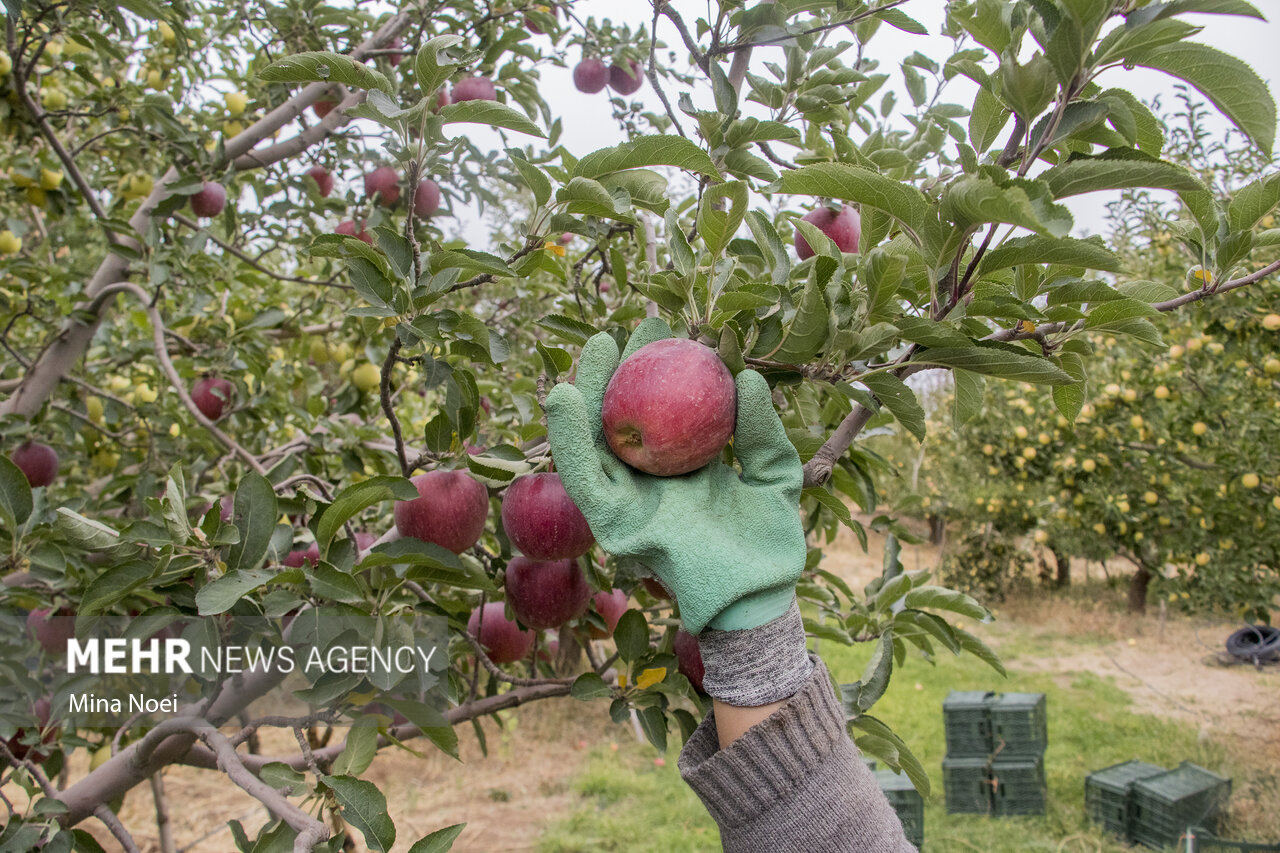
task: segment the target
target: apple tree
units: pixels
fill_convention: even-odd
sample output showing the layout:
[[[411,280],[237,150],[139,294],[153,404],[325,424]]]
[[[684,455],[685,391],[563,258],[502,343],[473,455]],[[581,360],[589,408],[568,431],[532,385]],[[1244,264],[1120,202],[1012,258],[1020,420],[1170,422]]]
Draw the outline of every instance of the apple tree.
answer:
[[[944,617],[988,618],[976,600],[902,568],[891,537],[883,576],[858,592],[822,563],[821,540],[843,524],[862,533],[848,506],[874,511],[882,466],[855,441],[871,422],[923,438],[925,413],[905,378],[923,371],[951,371],[962,421],[980,408],[984,390],[1012,380],[1074,422],[1097,362],[1088,332],[1154,342],[1153,316],[1206,300],[1243,307],[1280,262],[1262,264],[1255,224],[1276,205],[1280,182],[1266,176],[1228,198],[1186,166],[1161,157],[1165,139],[1150,109],[1117,84],[1128,66],[1153,68],[1198,88],[1257,149],[1270,155],[1277,117],[1268,88],[1239,60],[1193,41],[1192,11],[1261,17],[1246,1],[978,0],[947,5],[948,56],[914,53],[892,66],[875,39],[885,28],[924,33],[903,2],[654,3],[634,22],[584,20],[573,3],[407,2],[384,14],[362,5],[130,0],[113,6],[43,0],[6,8],[4,230],[0,234],[0,433],[16,458],[0,462],[0,536],[5,544],[4,777],[25,788],[31,807],[11,815],[4,840],[96,849],[82,822],[94,816],[129,850],[136,846],[110,805],[175,763],[221,771],[273,813],[265,827],[230,827],[240,849],[341,847],[340,819],[375,849],[390,849],[397,834],[382,793],[362,776],[377,752],[422,736],[452,754],[460,725],[545,697],[607,701],[614,720],[635,716],[656,747],[697,724],[696,654],[643,565],[592,549],[548,570],[563,594],[531,606],[512,545],[521,510],[497,507],[516,482],[551,469],[541,402],[553,383],[570,379],[578,347],[600,330],[622,341],[643,317],[664,317],[678,335],[713,347],[730,372],[761,371],[806,469],[802,511],[813,545],[799,593],[813,637],[877,644],[865,675],[842,688],[856,742],[927,788],[923,767],[872,708],[906,653],[969,652],[1000,666],[985,644]],[[323,675],[295,691],[315,708],[309,715],[256,717],[246,708],[284,681],[270,666],[229,679],[197,678],[181,713],[151,725],[90,725],[66,709],[71,682],[53,633],[70,612],[77,635],[178,636],[201,649],[248,643],[331,652],[353,640],[412,638],[419,624],[449,625],[442,655],[412,681]],[[1075,238],[1067,197],[1138,187],[1179,193],[1204,275],[1176,289],[1135,276],[1105,240]],[[577,150],[541,81],[554,66],[575,66],[578,89],[599,96],[627,138],[601,151]],[[502,219],[487,245],[461,239],[445,214],[484,207]],[[278,757],[238,749],[264,724],[294,729],[301,749]],[[87,776],[61,777],[67,755],[84,748],[103,758]],[[445,849],[461,829],[449,826],[421,841],[421,849]],[[627,97],[651,89],[661,111]]]

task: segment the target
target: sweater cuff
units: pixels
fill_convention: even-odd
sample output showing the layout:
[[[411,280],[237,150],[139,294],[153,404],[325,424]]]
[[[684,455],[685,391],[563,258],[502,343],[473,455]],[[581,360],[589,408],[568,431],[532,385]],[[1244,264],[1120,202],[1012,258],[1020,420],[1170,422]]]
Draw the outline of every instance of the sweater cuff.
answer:
[[[698,643],[705,670],[702,687],[712,697],[726,704],[738,707],[758,707],[787,699],[798,693],[809,679],[813,669],[807,652],[805,630],[798,605],[792,593],[789,607],[784,614],[760,626],[748,629],[726,631],[707,629],[698,636]]]
[[[683,777],[708,808],[714,819],[722,826],[731,827],[753,819],[785,799],[809,780],[812,774],[836,749],[849,741],[845,732],[845,714],[824,664],[815,656],[808,656],[812,671],[801,689],[785,705],[753,727],[726,749],[720,749],[713,713],[709,713],[684,746],[678,763]]]

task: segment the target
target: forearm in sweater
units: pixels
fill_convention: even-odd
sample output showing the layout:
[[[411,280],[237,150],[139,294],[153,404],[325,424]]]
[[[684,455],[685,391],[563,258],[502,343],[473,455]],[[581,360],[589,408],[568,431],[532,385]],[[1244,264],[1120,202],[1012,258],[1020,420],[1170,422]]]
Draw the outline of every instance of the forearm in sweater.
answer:
[[[687,742],[679,758],[680,771],[720,827],[725,853],[905,853],[916,850],[906,839],[899,820],[846,732],[844,711],[827,670],[820,660],[812,656],[813,668],[803,687],[777,710],[722,749],[714,713],[708,715]]]

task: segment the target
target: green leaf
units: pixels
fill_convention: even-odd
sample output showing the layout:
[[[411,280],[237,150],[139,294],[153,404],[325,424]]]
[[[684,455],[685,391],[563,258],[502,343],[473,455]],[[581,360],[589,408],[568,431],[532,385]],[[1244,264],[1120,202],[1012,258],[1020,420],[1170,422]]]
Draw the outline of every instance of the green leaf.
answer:
[[[1085,329],[1097,329],[1111,327],[1117,324],[1137,318],[1156,316],[1159,312],[1149,304],[1137,299],[1124,298],[1116,300],[1112,300],[1098,305],[1090,310],[1085,321]]]
[[[968,124],[971,143],[978,154],[985,152],[994,142],[1000,132],[1013,114],[1001,104],[997,97],[985,88],[979,88],[975,100]]]
[[[937,586],[927,585],[914,588],[906,594],[904,602],[907,607],[915,609],[925,609],[944,610],[957,613],[980,622],[985,622],[991,619],[989,611],[970,596],[959,591]]]
[[[0,455],[0,520],[5,521],[4,528],[10,536],[16,538],[16,527],[26,522],[33,508],[32,490],[25,475],[7,456]]]
[[[1090,270],[1117,272],[1121,269],[1120,259],[1097,239],[1051,238],[1034,235],[1010,239],[986,254],[980,268],[980,275],[985,275],[997,270],[1025,264],[1052,264],[1083,267]]]
[[[862,678],[856,685],[856,694],[852,697],[854,706],[860,714],[872,707],[888,687],[893,667],[893,634],[891,629],[886,628],[877,642],[876,647],[864,670]]]
[[[812,498],[825,508],[833,513],[839,522],[852,530],[857,530],[857,524],[854,520],[848,507],[840,497],[823,487],[810,487],[803,490],[802,496]]]
[[[1008,349],[991,347],[975,347],[966,349],[946,348],[936,348],[927,350],[916,360],[920,361],[965,369],[981,374],[1040,384],[1068,384],[1074,381],[1068,374],[1046,359],[1016,352]]]
[[[639,658],[649,647],[648,625],[643,614],[639,610],[629,609],[619,620],[615,629],[614,638],[617,649],[622,660],[629,663]]]
[[[556,203],[564,206],[565,212],[582,216],[595,216],[623,221],[632,221],[632,217],[628,214],[619,211],[615,198],[603,184],[596,180],[582,177],[573,177],[568,184],[560,188],[556,194]]]
[[[953,625],[952,629],[955,633],[963,650],[967,651],[985,662],[1003,676],[1007,677],[1006,670],[996,653],[980,638],[964,629],[958,628]]]
[[[981,375],[962,369],[953,369],[953,376],[955,388],[954,392],[955,396],[953,418],[957,428],[970,421],[977,415],[981,408],[985,380]],[[1054,386],[1058,387],[1072,387],[1070,386]]]
[[[452,849],[453,843],[468,824],[460,823],[433,832],[419,840],[409,849],[408,853],[446,853]]]
[[[596,699],[609,697],[612,693],[611,689],[598,674],[590,671],[579,676],[571,686],[570,694],[573,698],[583,701],[588,701]]]
[[[1068,233],[1072,224],[1071,212],[1063,206],[1052,203],[1048,187],[1042,182],[1015,178],[1002,185],[986,179],[967,175],[948,186],[943,196],[941,210],[943,216],[962,227],[986,223],[1006,223],[1021,226],[1042,235],[1061,237]]]
[[[1165,189],[1175,191],[1202,191],[1206,188],[1194,175],[1181,166],[1144,157],[1130,158],[1117,156],[1110,158],[1078,158],[1045,171],[1038,177],[1047,183],[1055,199],[1099,191],[1133,188]]]
[[[512,163],[516,168],[525,184],[534,195],[536,205],[541,208],[549,201],[552,191],[552,186],[550,180],[542,170],[528,162],[516,149],[508,149],[507,153]]]
[[[1247,231],[1252,229],[1280,203],[1280,171],[1257,179],[1241,188],[1236,192],[1228,207],[1228,220],[1232,231]]]
[[[442,62],[442,51],[461,44],[463,40],[461,36],[450,34],[433,37],[425,43],[419,51],[415,59],[416,82],[424,96],[431,97],[447,80],[458,64],[444,55]]]
[[[750,211],[746,217],[746,221],[757,243],[771,262],[772,274],[771,282],[774,286],[781,287],[786,285],[790,277],[790,255],[772,223],[762,211]]]
[[[433,274],[445,269],[457,268],[465,271],[483,273],[500,277],[511,277],[516,273],[500,258],[488,253],[467,249],[450,249],[429,254],[428,270]]]
[[[341,813],[345,820],[362,833],[367,847],[385,853],[391,849],[396,839],[396,830],[388,814],[385,796],[372,782],[347,776],[326,776],[321,779],[326,787],[331,789],[341,808]]]
[[[931,789],[928,776],[923,767],[904,741],[884,723],[871,715],[862,714],[852,721],[852,726],[890,744],[893,748],[895,753],[892,759],[885,762],[902,770],[908,777],[921,795],[927,797]]]
[[[704,193],[698,212],[698,230],[709,251],[714,255],[719,255],[733,238],[735,233],[744,220],[749,199],[747,185],[739,180],[712,186]]]
[[[76,614],[76,634],[82,637],[94,622],[97,613],[110,607],[144,583],[151,579],[152,567],[145,562],[135,561],[109,568],[91,582],[81,598]]]
[[[381,703],[401,713],[435,745],[446,754],[455,759],[459,759],[458,740],[456,732],[440,711],[435,708],[417,701],[382,698]]]
[[[247,569],[238,571],[230,571],[200,588],[195,597],[199,615],[208,616],[220,614],[230,609],[247,593],[260,587],[275,577],[275,573],[264,569]]]
[[[902,425],[915,436],[917,440],[923,441],[926,431],[925,414],[914,393],[902,380],[890,373],[882,373],[863,377],[859,380],[869,388]]]
[[[537,321],[537,325],[578,346],[585,344],[588,339],[598,331],[595,327],[565,315],[557,314],[548,314]]]
[[[313,51],[297,54],[277,60],[260,72],[259,77],[266,82],[318,82],[337,83],[364,90],[376,89],[393,96],[394,90],[389,80],[379,72],[340,54],[324,51]]]
[[[445,124],[472,123],[507,129],[545,139],[545,134],[524,114],[510,107],[495,101],[481,100],[472,100],[451,104],[441,108],[439,114]]]
[[[1058,385],[1053,387],[1052,394],[1055,405],[1061,415],[1070,422],[1074,423],[1082,409],[1085,397],[1085,392],[1083,383],[1066,385]]]
[[[653,746],[661,752],[665,752],[667,747],[667,729],[665,715],[659,707],[651,706],[636,709],[637,718],[646,737]]]
[[[226,560],[229,571],[257,568],[267,554],[276,521],[279,516],[275,492],[270,482],[260,475],[249,471],[242,478],[235,493],[233,508],[233,520],[240,534],[238,542],[230,546]]]
[[[325,508],[315,523],[316,539],[322,556],[327,558],[330,543],[347,521],[367,508],[383,501],[394,500],[406,501],[415,499],[419,496],[416,487],[408,480],[402,477],[379,476],[351,485],[340,492],[329,506]]]
[[[1189,83],[1208,98],[1247,136],[1267,155],[1272,151],[1277,121],[1276,105],[1267,86],[1247,64],[1233,56],[1205,45],[1191,42],[1180,42],[1149,50],[1136,51],[1125,58],[1128,62],[1161,71]]]
[[[573,170],[573,176],[595,179],[608,174],[629,169],[656,166],[669,166],[709,176],[718,180],[720,176],[710,156],[697,145],[681,136],[663,135],[659,136],[641,136],[615,147],[597,150],[580,159]]]
[[[598,183],[606,189],[613,196],[620,190],[625,190],[634,205],[664,215],[670,204],[667,195],[668,180],[662,175],[649,169],[634,169],[602,176],[598,179]]]
[[[891,179],[868,169],[841,163],[820,163],[783,173],[779,183],[780,191],[788,194],[809,195],[851,201],[885,211],[912,229],[919,230],[924,224],[930,206],[918,189]]]
[[[358,776],[369,767],[376,755],[378,738],[378,727],[370,723],[372,718],[367,717],[357,721],[349,728],[342,752],[334,762],[332,772],[336,775]]]
[[[822,290],[811,280],[804,287],[796,313],[781,348],[773,356],[778,361],[802,364],[808,362],[821,351],[827,340],[829,311]]]
[[[58,507],[57,512],[56,526],[71,542],[88,550],[103,550],[119,544],[120,540],[119,532],[105,524],[86,517],[65,507]]]

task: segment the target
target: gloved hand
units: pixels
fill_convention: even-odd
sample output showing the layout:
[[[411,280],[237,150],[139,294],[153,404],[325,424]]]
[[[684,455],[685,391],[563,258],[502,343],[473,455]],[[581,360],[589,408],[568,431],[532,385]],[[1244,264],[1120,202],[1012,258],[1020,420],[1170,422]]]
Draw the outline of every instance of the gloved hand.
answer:
[[[706,628],[729,632],[755,628],[792,614],[795,586],[806,561],[806,547],[798,507],[804,477],[798,455],[787,438],[763,376],[746,369],[737,376],[737,419],[733,445],[742,473],[719,461],[689,474],[670,478],[651,476],[627,466],[611,452],[603,436],[601,408],[606,386],[620,362],[617,344],[607,333],[592,336],[582,351],[575,385],[559,383],[546,398],[549,439],[556,467],[566,489],[585,516],[599,544],[614,556],[631,556],[646,564],[676,597],[685,628],[696,636]],[[628,342],[622,360],[649,342],[673,336],[665,321],[653,318],[643,321]]]

